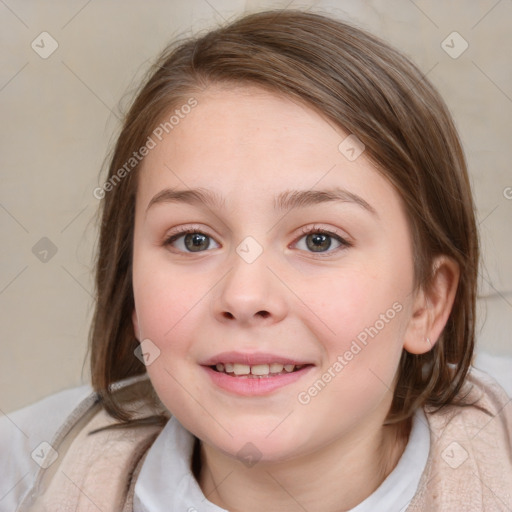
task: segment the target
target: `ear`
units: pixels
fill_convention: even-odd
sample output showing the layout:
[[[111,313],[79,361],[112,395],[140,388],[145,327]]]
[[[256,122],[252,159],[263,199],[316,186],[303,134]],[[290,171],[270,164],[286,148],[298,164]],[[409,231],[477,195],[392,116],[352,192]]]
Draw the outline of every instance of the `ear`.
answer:
[[[139,325],[137,314],[135,309],[134,307],[132,314],[132,324],[136,339],[140,342],[141,340]]]
[[[459,282],[460,272],[459,265],[452,259],[446,256],[439,256],[433,262],[433,277],[428,289],[421,288],[417,291],[413,302],[411,316],[404,338],[404,349],[413,354],[422,354],[430,351],[439,338],[445,326],[451,312]]]

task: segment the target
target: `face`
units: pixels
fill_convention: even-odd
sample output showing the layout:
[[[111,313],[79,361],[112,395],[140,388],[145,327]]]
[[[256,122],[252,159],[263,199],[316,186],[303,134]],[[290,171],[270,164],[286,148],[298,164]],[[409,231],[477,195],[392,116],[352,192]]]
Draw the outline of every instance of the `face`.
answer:
[[[211,88],[197,97],[196,105],[146,157],[138,181],[133,261],[134,329],[149,355],[147,371],[162,402],[183,425],[214,450],[236,457],[251,449],[267,461],[285,460],[321,450],[348,439],[357,440],[380,428],[391,403],[393,385],[411,312],[413,279],[413,257],[407,220],[398,193],[361,153],[344,132],[307,107],[256,88]]]

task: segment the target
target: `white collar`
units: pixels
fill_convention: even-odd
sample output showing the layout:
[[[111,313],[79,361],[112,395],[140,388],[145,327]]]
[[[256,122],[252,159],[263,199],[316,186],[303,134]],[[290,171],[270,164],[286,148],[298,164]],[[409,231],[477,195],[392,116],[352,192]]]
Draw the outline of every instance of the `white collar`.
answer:
[[[191,471],[191,461],[194,445],[195,437],[181,425],[175,417],[171,418],[153,444],[148,453],[136,483],[134,501],[134,512],[227,512],[206,499]],[[415,494],[422,474],[426,465],[430,448],[430,436],[428,424],[423,410],[418,410],[414,416],[408,444],[397,465],[375,492],[349,512],[370,512],[378,509],[381,512],[404,510]]]

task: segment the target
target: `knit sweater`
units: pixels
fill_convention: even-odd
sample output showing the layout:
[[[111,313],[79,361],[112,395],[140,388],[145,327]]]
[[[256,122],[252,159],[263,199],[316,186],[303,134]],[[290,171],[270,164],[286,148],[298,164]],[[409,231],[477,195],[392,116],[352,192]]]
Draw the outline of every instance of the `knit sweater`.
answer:
[[[426,406],[424,410],[429,425],[431,441],[429,457],[415,496],[406,508],[407,512],[439,511],[490,512],[512,510],[512,401],[495,381],[484,373],[471,371],[462,391],[470,391],[466,401],[473,404],[464,407],[449,405],[437,412]],[[95,400],[91,400],[72,416],[59,431],[50,445],[59,453],[58,460],[46,469],[41,469],[30,492],[20,507],[20,512],[66,512],[72,510],[82,512],[132,512],[135,482],[149,448],[160,432],[161,426],[147,425],[105,430],[89,435],[90,431],[116,423]],[[123,391],[143,397],[149,384],[147,380],[140,380],[123,388]],[[136,399],[131,402],[132,409],[137,409],[137,417],[144,417],[160,412]]]

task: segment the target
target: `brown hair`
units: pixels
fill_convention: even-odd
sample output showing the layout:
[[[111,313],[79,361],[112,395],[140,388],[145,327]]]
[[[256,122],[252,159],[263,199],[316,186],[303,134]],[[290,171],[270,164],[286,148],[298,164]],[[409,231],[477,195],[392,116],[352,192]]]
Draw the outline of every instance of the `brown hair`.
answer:
[[[173,45],[166,50],[152,69],[126,116],[111,159],[108,180],[113,180],[135,151],[142,147],[163,116],[209,85],[219,83],[248,83],[261,86],[307,104],[348,132],[357,136],[366,146],[366,154],[399,192],[408,214],[414,247],[415,287],[429,288],[433,261],[437,255],[448,255],[460,266],[460,279],[453,308],[441,337],[428,353],[416,355],[403,351],[392,405],[387,422],[394,422],[410,417],[416,408],[424,404],[439,407],[453,402],[463,383],[472,360],[474,344],[476,287],[479,249],[472,197],[463,151],[448,109],[435,89],[417,67],[396,50],[374,36],[347,24],[318,14],[298,11],[272,11],[252,14],[202,36]],[[96,273],[97,302],[90,334],[92,382],[110,414],[122,421],[130,420],[130,413],[112,396],[111,385],[116,381],[145,372],[145,367],[133,354],[138,345],[131,322],[134,303],[131,266],[138,164],[114,184],[104,196]]]

